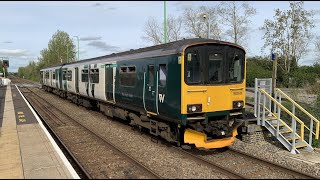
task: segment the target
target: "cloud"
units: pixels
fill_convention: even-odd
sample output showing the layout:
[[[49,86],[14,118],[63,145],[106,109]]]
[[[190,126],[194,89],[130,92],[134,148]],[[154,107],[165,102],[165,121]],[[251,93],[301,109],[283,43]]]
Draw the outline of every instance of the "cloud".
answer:
[[[102,4],[100,3],[96,3],[92,6],[102,6]]]
[[[21,49],[12,49],[14,50],[6,49],[0,49],[0,56],[13,57],[24,58],[29,56],[29,52],[27,50]]]
[[[80,54],[84,54],[88,52],[87,51],[86,49],[81,49],[80,47]]]
[[[80,38],[80,41],[90,41],[97,40],[101,40],[102,37],[100,36],[90,36],[86,37]]]
[[[12,41],[11,41],[5,41],[1,43],[8,43],[6,44],[13,43]]]
[[[90,42],[86,45],[91,46],[92,46],[102,50],[105,51],[113,51],[118,52],[120,48],[115,46],[108,45],[104,42],[100,41],[94,41]]]
[[[104,9],[111,10],[116,10],[118,8],[113,7],[109,7]]]
[[[94,7],[101,7],[106,10],[115,10],[118,8],[112,7],[106,7],[106,4],[98,3],[93,4]]]

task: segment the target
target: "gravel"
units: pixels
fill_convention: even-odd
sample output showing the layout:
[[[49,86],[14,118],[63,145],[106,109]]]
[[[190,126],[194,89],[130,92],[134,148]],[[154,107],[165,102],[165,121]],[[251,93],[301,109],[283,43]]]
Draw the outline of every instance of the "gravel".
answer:
[[[57,104],[59,109],[74,117],[83,124],[99,133],[102,136],[110,140],[114,144],[151,169],[155,171],[164,178],[192,178],[203,179],[207,178],[214,179],[219,179],[228,178],[228,177],[205,165],[196,162],[186,157],[163,144],[157,143],[153,143],[150,139],[143,136],[137,131],[133,131],[130,127],[116,121],[111,120],[100,113],[88,110],[84,107],[80,107],[68,101],[65,101],[55,95],[45,93],[41,91],[40,94],[53,104]],[[316,164],[310,164],[290,158],[285,158],[281,153],[286,153],[286,150],[277,144],[266,142],[258,144],[251,144],[245,143],[239,140],[236,140],[235,144],[230,147],[231,149],[235,149],[282,165],[294,169],[320,177],[319,167],[318,169]],[[287,178],[279,174],[276,176],[267,176],[268,178]],[[237,162],[233,162],[240,166],[245,163],[240,160]],[[255,171],[249,166],[246,171],[251,172]],[[319,156],[319,152],[313,152],[313,156]],[[106,166],[113,166],[112,163],[106,163]],[[258,173],[256,178],[266,178],[266,176],[261,177],[260,177]],[[207,156],[210,158],[214,159],[214,157]],[[128,172],[120,172],[124,174]]]
[[[310,152],[305,152],[302,150],[299,151],[303,154],[299,154],[293,155],[291,153],[279,145],[279,143],[275,142],[270,142],[266,141],[261,143],[251,144],[245,143],[239,140],[235,140],[237,141],[229,148],[241,151],[249,154],[272,162],[277,163],[285,167],[286,167],[312,175],[320,178],[320,168],[319,163],[312,163],[305,161],[304,161],[297,159],[300,156],[309,156],[310,160],[313,157],[318,158],[320,157],[320,153],[318,151]],[[289,157],[293,157],[296,159],[294,159]]]

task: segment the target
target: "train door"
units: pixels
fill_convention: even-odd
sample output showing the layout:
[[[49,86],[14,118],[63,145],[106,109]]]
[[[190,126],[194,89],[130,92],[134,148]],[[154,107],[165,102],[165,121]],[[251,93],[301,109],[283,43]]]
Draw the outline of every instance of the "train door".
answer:
[[[82,71],[84,72],[83,76],[87,76],[86,79],[87,77],[87,81],[85,81],[84,85],[86,89],[87,96],[89,96],[89,88],[90,74],[90,65],[84,65],[84,69]]]
[[[97,83],[98,85],[99,81],[99,70],[97,66],[97,64],[91,64],[93,65],[89,65],[89,86],[88,84],[89,90],[89,96],[94,97],[95,97],[95,87]]]
[[[59,78],[60,80],[59,75],[59,71],[60,70],[56,69],[55,70],[56,74],[55,72],[56,76],[56,87],[58,90],[59,86]]]
[[[47,71],[45,71],[44,75],[45,73],[44,80],[44,84],[47,85]]]
[[[62,69],[62,88],[63,90],[67,90],[67,68],[63,68],[65,69]]]
[[[40,84],[43,84],[43,78],[44,80],[43,75],[43,71],[40,71],[40,78],[41,76],[40,80]]]
[[[116,64],[114,63],[110,64],[107,64],[105,65],[106,69],[106,74],[105,72],[106,78],[106,90],[105,90],[107,101],[111,101],[115,102],[115,82],[116,68]]]
[[[144,107],[147,112],[150,112],[158,115],[156,106],[157,92],[157,74],[156,67],[154,61],[155,60],[149,60],[147,61],[154,62],[148,64],[144,73],[144,93],[143,95]]]
[[[79,93],[79,70],[77,66],[75,69],[75,83],[76,93]]]
[[[167,66],[166,62],[162,63],[158,61],[157,60],[156,75],[157,86],[156,93],[156,105],[157,113],[160,114],[164,115],[168,113],[166,108],[168,104],[167,103],[166,99],[167,85],[166,78],[167,80]]]
[[[63,89],[63,71],[61,67],[59,70],[59,87],[62,91]]]
[[[49,86],[52,86],[52,73],[53,72],[49,71]]]

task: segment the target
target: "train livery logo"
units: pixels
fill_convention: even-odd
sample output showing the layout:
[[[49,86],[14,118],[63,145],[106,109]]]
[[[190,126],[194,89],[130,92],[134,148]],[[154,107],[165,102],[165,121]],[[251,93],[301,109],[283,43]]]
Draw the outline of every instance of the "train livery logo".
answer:
[[[159,99],[160,103],[163,103],[164,102],[165,94],[159,94]]]

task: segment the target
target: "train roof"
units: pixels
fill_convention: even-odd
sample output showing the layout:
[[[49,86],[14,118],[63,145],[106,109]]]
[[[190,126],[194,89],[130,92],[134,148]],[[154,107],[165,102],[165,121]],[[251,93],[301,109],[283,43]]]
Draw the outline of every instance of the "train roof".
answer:
[[[234,46],[244,50],[245,52],[244,48],[236,44],[224,41],[215,40],[211,39],[199,38],[194,38],[192,39],[184,39],[164,44],[157,45],[143,48],[136,49],[134,50],[132,49],[128,51],[118,53],[114,53],[107,55],[91,58],[64,64],[61,66],[66,66],[70,67],[74,64],[87,64],[88,62],[93,63],[97,63],[102,60],[107,61],[117,61],[127,59],[132,59],[144,57],[150,57],[159,56],[165,54],[170,54],[179,53],[183,51],[186,47],[197,44],[208,43],[224,44]],[[54,67],[50,67],[50,69],[52,68],[54,69],[60,66],[56,66]],[[49,70],[49,68],[47,68],[43,70]]]

